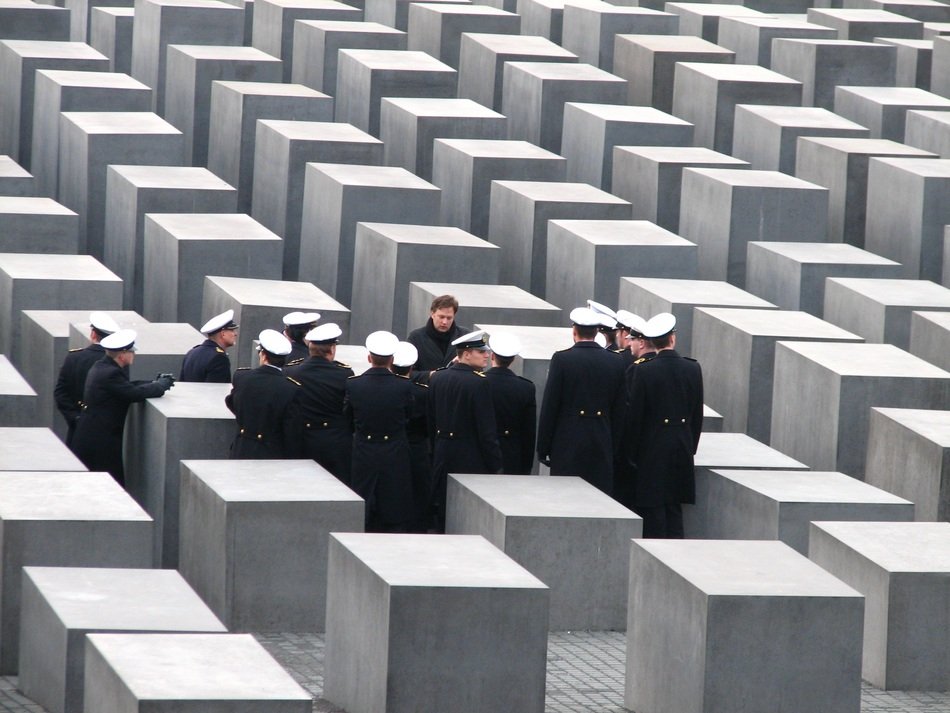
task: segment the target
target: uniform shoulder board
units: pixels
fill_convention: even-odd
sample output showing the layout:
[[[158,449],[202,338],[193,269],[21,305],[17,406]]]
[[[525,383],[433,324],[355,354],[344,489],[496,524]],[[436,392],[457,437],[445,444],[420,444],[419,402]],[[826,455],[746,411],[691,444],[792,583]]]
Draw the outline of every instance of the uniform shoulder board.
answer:
[[[247,371],[251,370],[251,367],[239,367],[235,370],[238,371]]]
[[[648,360],[644,357],[640,357],[633,362],[634,365],[638,365]]]
[[[355,374],[350,376],[349,375],[348,379],[352,379],[359,378],[360,375],[359,374]]]
[[[286,363],[285,366],[293,366],[301,364],[304,360],[304,358],[300,358],[293,360]]]
[[[534,385],[534,382],[533,382],[529,379],[525,377],[520,375],[516,375],[519,379],[528,383]]]
[[[485,374],[483,372],[476,370],[472,372],[474,373],[474,374],[480,377],[485,378]]]
[[[70,353],[82,351],[85,348],[81,347],[78,347],[80,348],[69,349],[69,351]]]
[[[685,358],[687,360],[695,362],[697,362],[698,361],[694,358],[688,357],[682,357]]]
[[[286,379],[291,382],[298,386],[301,386],[302,384],[291,376],[285,376]]]
[[[226,353],[224,349],[223,350],[220,346],[216,346],[216,352],[224,354]]]
[[[402,378],[408,380],[410,379],[410,377],[406,375],[399,374],[395,374],[393,375],[399,377],[397,378]]]
[[[416,386],[427,389],[429,388],[429,385],[427,384],[417,382],[413,382]]]
[[[352,368],[349,364],[338,361],[333,362],[339,367],[344,368],[348,368],[346,369]]]

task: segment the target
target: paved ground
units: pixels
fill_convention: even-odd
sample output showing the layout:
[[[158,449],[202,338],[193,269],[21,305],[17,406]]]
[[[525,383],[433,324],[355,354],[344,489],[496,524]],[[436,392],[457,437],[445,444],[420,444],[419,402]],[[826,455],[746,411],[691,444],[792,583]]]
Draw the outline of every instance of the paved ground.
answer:
[[[557,632],[549,637],[546,713],[622,713],[625,647],[625,634],[612,632]],[[324,641],[322,636],[307,634],[268,634],[257,636],[258,640],[283,664],[298,682],[315,697],[314,713],[344,713],[322,699]],[[862,713],[950,713],[950,693],[904,692],[886,692],[864,684],[862,692]],[[16,677],[2,677],[0,681],[0,713],[45,713],[43,708],[16,692]]]

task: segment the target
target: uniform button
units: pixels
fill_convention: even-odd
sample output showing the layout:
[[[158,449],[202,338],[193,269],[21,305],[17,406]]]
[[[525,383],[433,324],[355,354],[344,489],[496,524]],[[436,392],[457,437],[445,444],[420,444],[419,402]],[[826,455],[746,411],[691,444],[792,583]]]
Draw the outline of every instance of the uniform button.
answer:
[[[669,423],[669,419],[664,419],[664,423],[667,424]]]
[[[453,438],[454,437],[454,433],[452,432],[450,432],[449,435],[450,438]]]
[[[580,410],[579,415],[583,416],[585,415],[585,411],[584,410]]]
[[[257,434],[257,438],[258,440],[262,440],[262,434]]]
[[[241,428],[240,430],[240,434],[244,434],[245,430],[246,429]]]
[[[597,411],[596,414],[597,416],[601,416],[602,414],[602,412],[601,411]]]
[[[437,434],[438,436],[441,432],[438,428],[437,430]]]
[[[504,433],[504,435],[508,436],[510,432],[507,430],[505,430]]]
[[[388,436],[384,436],[384,441],[388,441],[389,436],[388,438]]]
[[[306,428],[310,429],[311,425],[310,423],[306,423]]]
[[[324,427],[328,427],[328,422],[324,422],[323,425]]]
[[[686,419],[684,418],[680,420],[682,421],[680,422],[685,423],[686,421]]]
[[[369,435],[367,436],[367,440],[371,440],[373,436]]]

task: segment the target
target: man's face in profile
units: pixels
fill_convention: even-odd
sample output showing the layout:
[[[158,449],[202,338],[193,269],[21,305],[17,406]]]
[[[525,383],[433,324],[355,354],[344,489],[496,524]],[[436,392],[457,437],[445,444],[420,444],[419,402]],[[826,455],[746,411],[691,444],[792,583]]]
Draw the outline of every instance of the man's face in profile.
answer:
[[[440,308],[432,312],[431,316],[435,329],[440,332],[444,333],[449,331],[454,323],[455,311],[450,307]]]

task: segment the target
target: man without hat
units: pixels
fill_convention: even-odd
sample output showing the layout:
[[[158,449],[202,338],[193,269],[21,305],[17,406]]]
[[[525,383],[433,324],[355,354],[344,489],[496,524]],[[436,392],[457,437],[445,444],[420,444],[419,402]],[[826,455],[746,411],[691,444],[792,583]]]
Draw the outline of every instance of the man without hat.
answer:
[[[289,366],[301,363],[309,357],[309,351],[305,339],[306,334],[315,327],[317,322],[320,318],[320,314],[315,312],[308,312],[294,311],[285,315],[282,319],[284,326],[283,334],[291,342],[291,352],[286,358],[285,364]]]
[[[703,422],[703,381],[700,365],[694,360],[682,357],[676,351],[675,319],[672,314],[662,313],[648,321],[644,329],[644,337],[656,350],[655,356],[631,368],[632,375],[629,392],[629,420],[628,459],[635,467],[633,481],[633,508],[643,519],[643,537],[680,538],[684,536],[681,503],[695,503],[695,482],[693,458],[698,446]]]
[[[431,375],[428,404],[428,426],[433,455],[433,497],[438,531],[444,531],[447,478],[447,473],[500,473],[502,468],[501,450],[498,439],[491,389],[483,370],[487,367],[490,353],[485,332],[481,330],[462,335],[451,343],[457,352],[458,361],[447,368],[435,372]]]
[[[430,308],[430,316],[426,324],[410,333],[407,340],[415,346],[419,355],[414,368],[422,376],[451,363],[456,356],[456,351],[452,345],[453,341],[465,334],[468,330],[458,325],[455,320],[459,307],[457,299],[451,295],[442,295],[433,299]]]
[[[209,319],[200,330],[206,337],[205,341],[189,350],[183,360],[179,380],[185,382],[231,383],[231,366],[226,350],[236,343],[238,325],[233,321],[234,310],[230,309]]]
[[[299,405],[303,431],[302,440],[303,456],[314,460],[346,484],[350,484],[350,465],[352,445],[351,433],[343,413],[343,408],[347,379],[355,374],[349,365],[336,360],[336,347],[343,330],[335,323],[326,323],[312,329],[304,336],[309,350],[309,358],[297,365],[286,367],[284,373],[300,383]]]
[[[399,341],[394,334],[378,330],[369,335],[365,342],[371,367],[358,376],[351,377],[347,383],[345,412],[353,430],[352,451],[352,488],[365,500],[366,530],[380,532],[406,532],[414,516],[410,451],[406,428],[412,413],[413,387],[409,380],[397,377],[390,369]]]
[[[537,449],[540,460],[550,466],[552,475],[578,475],[607,494],[612,494],[615,468],[620,456],[620,448],[624,425],[623,362],[620,356],[598,346],[594,340],[601,322],[600,317],[588,308],[577,308],[571,312],[574,344],[571,348],[556,352],[551,359],[540,412]]]
[[[153,381],[130,381],[127,368],[134,362],[136,333],[132,330],[120,330],[100,340],[105,355],[92,365],[87,376],[83,398],[83,410],[78,421],[71,446],[73,451],[90,471],[108,471],[116,481],[124,486],[124,470],[122,456],[124,426],[129,404],[161,396],[175,383],[171,376],[161,376]]]
[[[534,456],[536,429],[536,389],[533,382],[514,373],[510,367],[521,348],[519,340],[513,335],[505,333],[491,334],[488,342],[492,353],[491,360],[492,366],[484,373],[491,388],[497,430],[503,461],[503,474],[530,474],[534,463]]]
[[[414,345],[406,341],[400,341],[393,357],[392,370],[394,374],[410,381],[413,386],[413,408],[407,427],[407,435],[410,451],[414,508],[414,517],[409,528],[411,532],[426,533],[431,525],[432,470],[428,436],[427,417],[428,385],[413,379],[413,366],[418,359],[418,352]]]
[[[300,457],[302,439],[299,403],[300,385],[296,380],[283,374],[282,369],[291,349],[290,340],[275,330],[265,329],[259,335],[259,365],[256,369],[241,368],[235,371],[232,390],[225,398],[226,405],[236,416],[237,432],[230,451],[231,459],[280,459]]]
[[[86,379],[89,371],[94,363],[102,359],[106,351],[101,345],[101,340],[109,335],[119,331],[119,325],[106,313],[97,311],[89,315],[90,324],[89,343],[86,347],[70,350],[62,364],[54,391],[55,403],[66,421],[68,428],[65,444],[71,445],[77,422],[82,411],[83,397]]]

